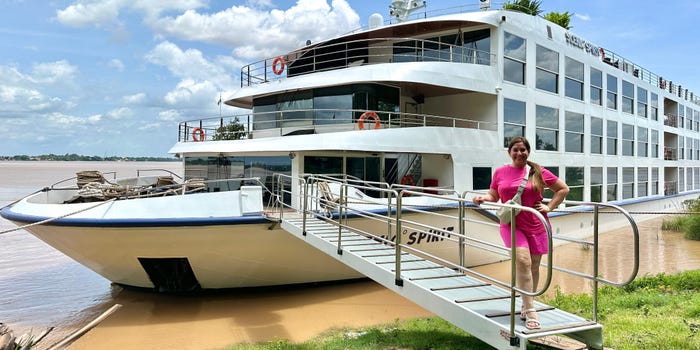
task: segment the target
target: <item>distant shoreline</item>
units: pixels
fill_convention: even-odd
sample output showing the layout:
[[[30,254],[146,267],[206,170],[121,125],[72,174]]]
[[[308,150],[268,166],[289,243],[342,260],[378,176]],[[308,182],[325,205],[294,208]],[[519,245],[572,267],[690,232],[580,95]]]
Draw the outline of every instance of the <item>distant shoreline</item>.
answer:
[[[182,159],[166,157],[132,157],[112,156],[108,157],[92,156],[86,156],[73,154],[57,155],[50,154],[48,155],[40,155],[34,156],[24,155],[4,156],[0,156],[0,161],[104,161],[135,162],[178,162]]]

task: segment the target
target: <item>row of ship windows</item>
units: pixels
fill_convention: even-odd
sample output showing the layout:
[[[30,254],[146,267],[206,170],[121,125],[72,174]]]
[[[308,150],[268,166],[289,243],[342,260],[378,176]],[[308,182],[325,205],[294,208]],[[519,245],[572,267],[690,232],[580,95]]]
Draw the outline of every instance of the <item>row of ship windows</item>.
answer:
[[[590,153],[597,154],[618,155],[619,142],[621,142],[621,155],[626,156],[650,157],[655,158],[659,157],[659,151],[660,138],[658,130],[633,125],[610,120],[605,121],[601,118],[591,116],[589,120],[590,126]],[[560,128],[559,110],[551,107],[536,105],[536,119],[535,146],[537,150],[557,151],[562,150],[566,152],[584,153],[584,130],[585,116],[581,113],[566,111],[564,115],[564,129]],[[515,136],[526,136],[526,102],[504,98],[504,148],[508,143]],[[692,160],[700,160],[700,139],[680,136],[676,136],[677,142],[671,139],[666,140],[663,154],[664,159],[671,160],[685,159]],[[565,140],[563,150],[560,145],[559,136],[563,132]],[[608,140],[605,146],[602,140]]]
[[[590,86],[589,103],[616,110],[620,109],[622,112],[658,121],[659,99],[658,94],[649,91],[641,87],[636,87],[636,97],[634,84],[623,79],[621,86],[621,97],[618,101],[619,92],[618,77],[606,73],[606,85],[604,90],[603,81],[603,71],[590,67]],[[504,65],[504,80],[523,85],[525,84],[526,70],[526,40],[510,33],[505,32]],[[536,49],[536,60],[535,87],[541,90],[559,94],[559,53],[537,44]],[[565,73],[564,96],[583,101],[585,79],[584,64],[569,57],[565,57],[564,66]],[[667,125],[678,127],[684,127],[691,130],[700,131],[700,111],[681,104],[674,103],[664,108],[667,118],[679,119],[679,122]]]
[[[661,189],[659,178],[659,168],[652,168],[642,167],[636,168],[636,176],[634,167],[591,167],[588,174],[590,185],[590,194],[584,193],[585,173],[584,167],[564,167],[564,176],[560,176],[560,168],[556,166],[550,166],[542,165],[547,169],[565,181],[570,188],[567,200],[601,202],[615,201],[662,194],[669,195],[681,192],[700,189],[700,167],[679,168],[677,174],[672,174],[670,179],[666,179]],[[487,167],[475,167],[473,170],[474,190],[485,190],[489,188],[492,169]],[[553,194],[550,190],[545,190],[544,198],[551,198]]]

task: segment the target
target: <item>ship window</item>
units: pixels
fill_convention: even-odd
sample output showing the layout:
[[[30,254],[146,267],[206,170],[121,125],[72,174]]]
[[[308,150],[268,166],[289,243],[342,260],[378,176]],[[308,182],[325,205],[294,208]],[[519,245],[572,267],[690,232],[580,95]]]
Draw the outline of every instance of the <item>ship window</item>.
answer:
[[[602,202],[603,200],[602,194],[603,188],[603,167],[591,167],[590,171],[591,173],[590,178],[591,184],[590,189],[591,187],[591,194],[590,194],[592,202]]]
[[[602,154],[603,150],[603,119],[595,117],[591,117],[591,135],[590,139],[591,139],[590,145],[592,154]]]
[[[566,198],[569,200],[579,201],[583,201],[584,179],[584,167],[565,167],[565,181],[569,187],[570,191]]]
[[[630,114],[634,114],[634,85],[628,81],[622,80],[622,111]]]
[[[566,79],[565,92],[566,96],[574,99],[583,100],[584,72],[584,67],[583,63],[572,59],[566,56],[565,61]]]
[[[617,77],[607,74],[607,95],[606,104],[607,108],[613,109],[617,110],[617,94],[618,90],[617,83]]]
[[[634,126],[629,124],[622,124],[622,156],[634,156]]]
[[[686,129],[692,130],[693,114],[693,110],[689,107],[687,107],[686,110]]]
[[[545,166],[543,165],[542,167],[547,169],[548,170],[553,174],[558,177],[559,177],[559,167],[557,166]],[[543,192],[543,198],[552,198],[554,194],[552,190],[547,187],[546,187]]]
[[[558,93],[559,58],[559,54],[555,51],[549,49],[539,45],[536,46],[536,88],[554,93]]]
[[[676,160],[680,160],[684,159],[685,151],[685,139],[683,136],[679,136],[678,139],[678,156],[676,159]]]
[[[693,188],[693,182],[692,178],[693,168],[686,168],[686,190],[692,190]]]
[[[462,47],[462,55],[464,58],[464,62],[486,65],[490,65],[491,58],[490,51],[491,44],[490,37],[491,33],[489,29],[480,30],[462,33],[463,40]],[[455,45],[455,53],[459,53],[459,47]],[[523,57],[522,62],[526,59]],[[454,59],[456,62],[457,58]]]
[[[685,112],[685,107],[682,105],[678,105],[678,123],[674,126],[682,128],[684,126]]]
[[[644,197],[648,195],[648,168],[644,167],[641,167],[637,169],[637,181],[638,191],[637,196],[640,197]]]
[[[635,193],[634,188],[635,182],[634,171],[634,167],[623,167],[622,180],[622,199],[628,199],[633,198]]]
[[[651,119],[655,121],[658,120],[658,95],[655,93],[651,93]]]
[[[418,50],[419,42],[415,40],[401,42],[393,45],[393,62],[416,62],[418,55]]]
[[[553,108],[538,105],[536,108],[536,149],[541,150],[558,151],[559,115],[558,110]]]
[[[648,139],[648,129],[643,127],[637,127],[637,143],[638,145],[637,156],[642,157],[648,157],[648,148],[649,144]]]
[[[659,156],[659,135],[658,130],[652,129],[651,132],[651,157],[654,158],[658,158]]]
[[[602,90],[603,86],[602,81],[602,72],[594,68],[591,68],[590,75],[590,100],[591,104],[602,105]]]
[[[658,195],[659,193],[659,169],[657,168],[652,168],[651,171],[651,195]]]
[[[291,161],[287,155],[282,156],[251,156],[229,157],[189,157],[185,158],[185,167],[184,171],[185,179],[199,178],[211,181],[207,185],[208,192],[219,192],[236,190],[240,189],[240,185],[260,185],[258,181],[242,182],[237,178],[249,178],[258,177],[267,188],[273,188],[272,186],[274,173],[291,174]],[[263,191],[263,197],[264,203],[267,203],[270,196],[268,191]]]
[[[525,84],[526,50],[526,40],[515,35],[505,32],[504,37],[505,44],[504,45],[504,80],[520,84]]]
[[[617,146],[618,138],[618,129],[617,122],[613,121],[607,121],[607,155],[617,155],[618,145]]]
[[[612,201],[617,200],[618,177],[617,168],[615,167],[607,167],[607,189],[606,193],[607,197],[607,201]]]
[[[492,175],[492,171],[490,167],[473,167],[473,190],[485,190],[489,189]]]
[[[504,147],[506,147],[512,138],[525,135],[526,115],[526,106],[525,102],[504,98]]]
[[[565,137],[565,148],[566,152],[583,153],[584,133],[584,114],[567,111],[565,113],[565,128],[566,132]]]
[[[637,87],[637,114],[639,117],[646,118],[648,117],[648,111],[647,107],[648,103],[648,93],[646,89],[639,87]]]

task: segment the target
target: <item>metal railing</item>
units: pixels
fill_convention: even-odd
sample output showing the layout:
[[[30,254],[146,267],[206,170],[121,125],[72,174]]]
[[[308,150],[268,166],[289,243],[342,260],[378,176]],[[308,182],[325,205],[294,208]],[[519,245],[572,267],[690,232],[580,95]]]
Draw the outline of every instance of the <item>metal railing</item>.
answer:
[[[285,195],[296,196],[297,200],[287,204],[279,203],[280,219],[283,219],[283,208],[287,207],[303,215],[303,231],[306,235],[306,217],[322,218],[338,227],[337,252],[342,255],[343,245],[341,231],[344,229],[394,247],[396,252],[395,282],[402,286],[401,253],[408,252],[442,265],[486,280],[511,291],[511,332],[514,326],[515,294],[538,296],[546,292],[551,283],[553,269],[593,281],[593,320],[597,320],[598,304],[598,283],[620,287],[629,283],[637,276],[639,262],[639,233],[635,221],[625,209],[611,204],[569,201],[564,203],[580,206],[584,210],[578,214],[590,213],[593,217],[592,241],[571,238],[552,234],[551,228],[542,215],[532,208],[515,205],[488,202],[479,207],[473,205],[468,197],[470,192],[441,194],[428,193],[434,189],[415,186],[397,186],[364,184],[360,181],[334,182],[332,196],[323,193],[320,182],[330,182],[332,178],[321,176],[307,176],[303,178],[296,178],[286,175],[279,175],[278,183],[287,183]],[[466,248],[477,249],[506,256],[514,256],[515,243],[510,250],[501,244],[495,244],[476,237],[469,231],[477,227],[481,229],[495,225],[493,221],[479,221],[467,216],[469,210],[495,209],[499,207],[511,207],[532,213],[546,228],[548,239],[549,251],[552,252],[552,239],[560,239],[593,247],[593,273],[587,273],[555,266],[552,259],[553,254],[548,254],[547,262],[543,264],[547,273],[545,281],[537,291],[523,290],[517,287],[515,280],[515,259],[511,259],[511,281],[502,281],[469,268],[465,253]],[[631,275],[620,281],[612,281],[599,276],[599,215],[603,207],[606,214],[614,212],[624,216],[629,223],[633,236],[632,240],[634,259]],[[439,256],[402,242],[402,232],[407,228],[432,239],[439,239],[454,245],[451,257]],[[418,219],[422,214],[437,219],[441,222],[451,221],[456,223],[457,230],[431,225]],[[358,219],[376,223],[371,230],[358,227],[353,223]],[[361,194],[360,190],[370,190],[382,192],[382,198],[369,197]],[[417,197],[430,198],[434,204],[430,205],[425,201],[420,201],[420,205],[411,204],[412,199]],[[515,224],[510,230],[514,241]],[[295,184],[299,193],[295,193],[292,189]],[[368,227],[366,223],[361,227]]]
[[[496,56],[487,51],[476,50],[466,46],[415,38],[372,38],[339,42],[333,42],[301,49],[285,55],[264,59],[244,66],[241,70],[241,87],[245,87],[265,83],[290,77],[363,65],[385,64],[409,62],[445,62],[474,64],[490,66],[496,64]]]
[[[343,131],[360,130],[360,119],[367,110],[349,109],[297,109],[280,111],[251,113],[229,116],[198,119],[181,122],[178,128],[178,142],[218,141],[246,139],[281,136],[302,132],[310,132],[319,133]],[[467,128],[496,131],[498,124],[494,121],[485,121],[462,118],[424,114],[376,111],[379,120],[376,124],[368,118],[363,125],[364,129],[377,128],[397,128],[434,126],[458,128]],[[236,125],[233,129],[238,130],[231,132],[227,129],[229,125]]]

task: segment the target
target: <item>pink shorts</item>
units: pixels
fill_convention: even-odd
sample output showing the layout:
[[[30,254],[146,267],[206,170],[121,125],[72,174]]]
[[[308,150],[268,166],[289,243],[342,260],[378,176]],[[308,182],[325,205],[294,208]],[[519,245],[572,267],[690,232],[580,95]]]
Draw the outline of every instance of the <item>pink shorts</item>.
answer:
[[[536,255],[543,255],[548,253],[548,241],[546,233],[531,235],[527,235],[516,227],[516,247],[525,247],[529,248],[531,254]],[[511,248],[511,226],[506,224],[500,226],[500,233],[503,241],[506,247]]]

